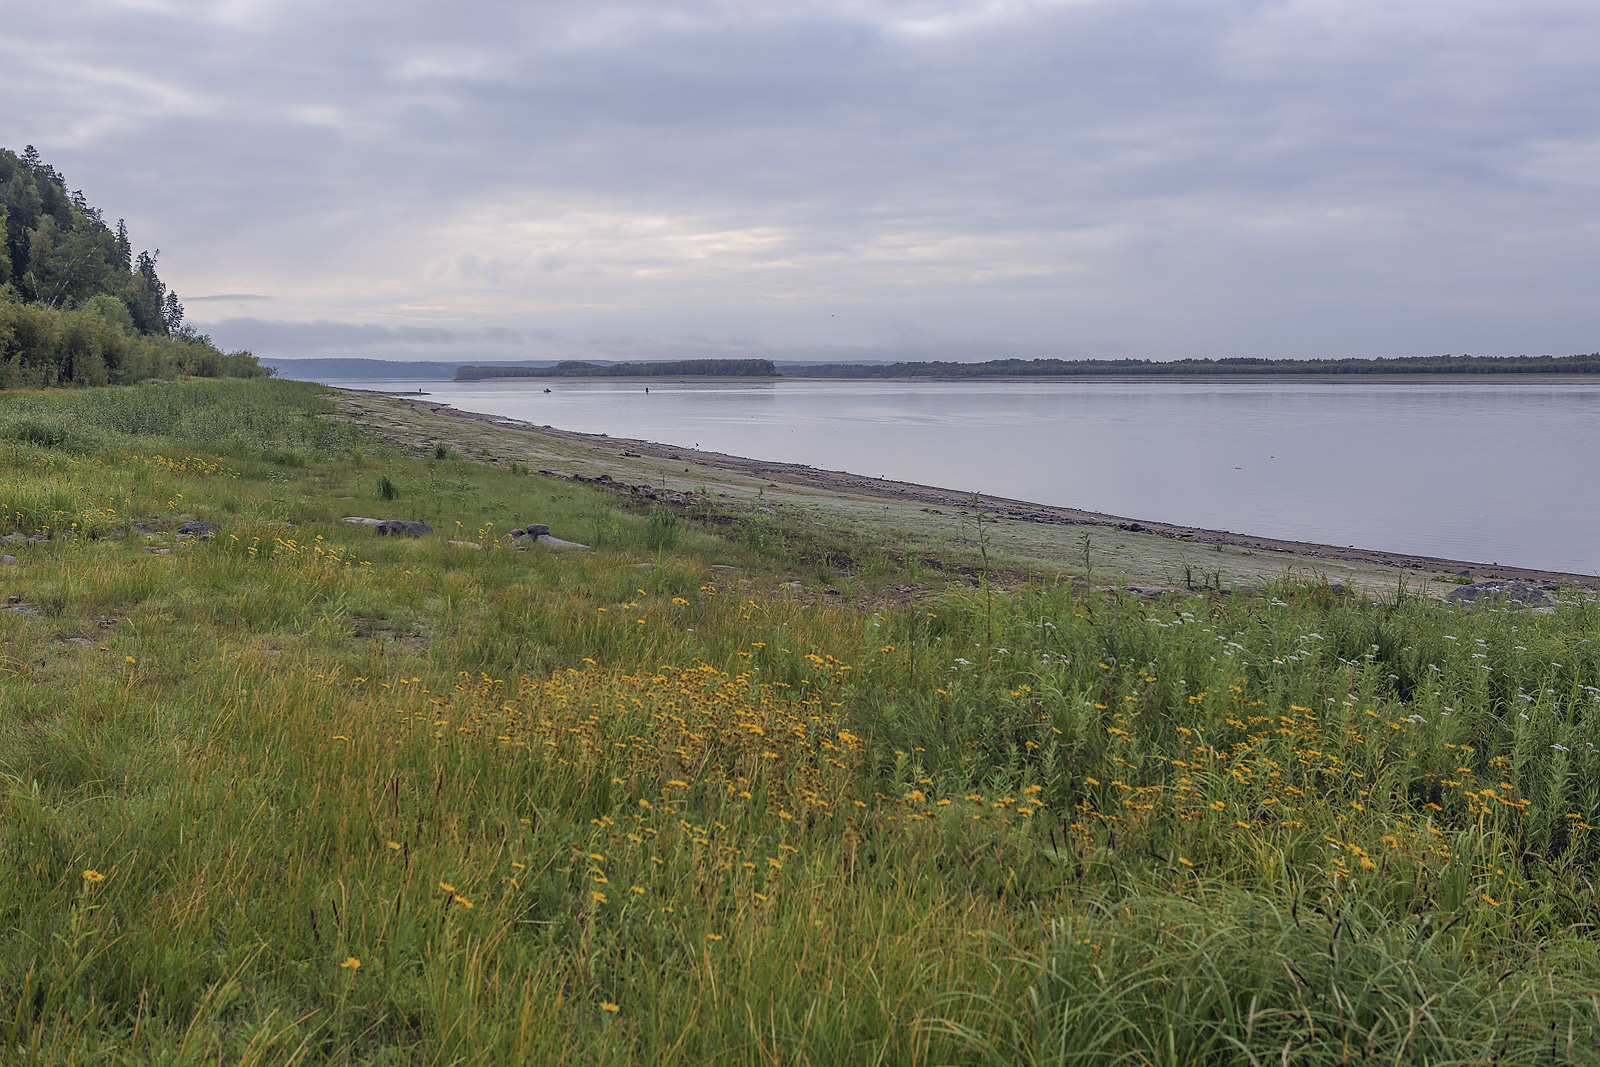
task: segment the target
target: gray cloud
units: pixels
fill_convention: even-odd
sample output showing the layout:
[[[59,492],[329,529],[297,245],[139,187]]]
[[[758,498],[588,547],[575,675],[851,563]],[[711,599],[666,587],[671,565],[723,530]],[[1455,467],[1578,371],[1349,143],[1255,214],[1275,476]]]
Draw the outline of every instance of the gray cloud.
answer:
[[[907,330],[876,344],[773,345],[751,338],[686,335],[663,337],[606,336],[579,340],[544,330],[519,331],[502,328],[462,329],[388,326],[321,321],[293,322],[244,318],[197,324],[197,328],[270,359],[349,357],[400,360],[472,360],[495,361],[577,359],[628,360],[665,360],[699,358],[760,358],[825,362],[861,360],[959,360],[1064,356],[1077,359],[1091,354],[1091,350],[1063,350],[1060,346],[1011,343],[978,338],[944,338]]]
[[[654,355],[693,337],[749,337],[774,350],[917,350],[982,353],[1293,356],[1590,350],[1597,326],[1587,279],[1600,267],[1600,90],[1591,75],[1600,9],[1574,0],[1407,0],[1378,6],[1362,0],[1065,0],[880,0],[874,3],[479,3],[463,9],[414,2],[103,0],[13,10],[0,54],[0,144],[33,143],[142,241],[163,247],[162,270],[177,290],[272,299],[278,325],[223,317],[209,327],[223,344],[421,352],[451,348],[594,350],[620,336]]]

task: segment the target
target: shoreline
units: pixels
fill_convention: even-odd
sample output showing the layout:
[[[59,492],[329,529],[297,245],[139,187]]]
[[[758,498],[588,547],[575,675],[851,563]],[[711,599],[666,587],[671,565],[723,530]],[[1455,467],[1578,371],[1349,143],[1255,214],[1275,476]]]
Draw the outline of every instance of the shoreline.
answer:
[[[515,419],[463,410],[427,396],[330,386],[348,397],[379,397],[433,417],[511,432],[521,439],[545,440],[554,448],[529,457],[566,460],[585,469],[559,473],[639,491],[668,491],[668,485],[648,485],[649,477],[683,482],[683,475],[740,489],[757,489],[751,496],[764,500],[766,488],[775,490],[773,504],[785,491],[808,498],[831,497],[844,501],[904,504],[932,515],[981,511],[997,522],[1043,528],[1097,530],[1144,537],[1301,566],[1371,569],[1430,580],[1470,576],[1472,580],[1507,579],[1600,589],[1600,576],[1546,569],[1287,539],[1157,521],[984,494],[975,495],[941,487],[643,441],[561,429]],[[666,470],[660,463],[689,464],[689,468]]]

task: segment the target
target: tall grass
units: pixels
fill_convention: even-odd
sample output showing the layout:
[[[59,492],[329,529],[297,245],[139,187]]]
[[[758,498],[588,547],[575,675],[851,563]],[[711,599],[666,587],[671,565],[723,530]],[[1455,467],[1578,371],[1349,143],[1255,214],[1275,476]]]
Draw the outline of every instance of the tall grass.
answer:
[[[805,596],[784,584],[787,549],[737,529],[725,540],[674,514],[631,515],[570,484],[431,453],[417,457],[330,418],[316,388],[246,382],[3,398],[0,410],[0,527],[49,536],[0,577],[26,609],[0,615],[0,1060],[34,1063],[542,1063],[1591,1062],[1600,1037],[1593,931],[1600,925],[1597,606],[1577,599],[1549,614],[1462,611],[1419,599],[1359,601],[1317,584],[1283,584],[1258,596],[1107,600],[1060,588],[950,590],[914,603]],[[593,552],[521,551],[501,532],[535,517],[559,535],[601,532]],[[396,510],[439,526],[442,536],[391,540],[337,520]],[[169,532],[186,517],[222,522],[215,539],[179,539]],[[386,502],[373,458],[406,493]],[[40,440],[27,421],[79,436]]]

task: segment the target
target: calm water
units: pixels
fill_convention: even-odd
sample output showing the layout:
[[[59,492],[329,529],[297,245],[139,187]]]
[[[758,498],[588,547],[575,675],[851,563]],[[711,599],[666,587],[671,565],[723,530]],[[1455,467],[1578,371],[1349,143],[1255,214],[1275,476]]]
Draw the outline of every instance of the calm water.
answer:
[[[1600,571],[1600,381],[1340,381],[1204,379],[1154,382],[868,382],[648,383],[584,381],[332,383],[380,389],[419,388],[459,408],[573,430],[636,438],[1163,521],[1294,539],[1590,573]]]

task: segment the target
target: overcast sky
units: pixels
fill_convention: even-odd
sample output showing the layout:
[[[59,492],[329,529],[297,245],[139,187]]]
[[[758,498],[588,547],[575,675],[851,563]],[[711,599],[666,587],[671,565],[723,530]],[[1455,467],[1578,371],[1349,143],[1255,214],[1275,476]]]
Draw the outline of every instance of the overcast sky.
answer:
[[[160,272],[218,343],[267,355],[487,359],[716,353],[982,359],[1000,355],[1178,357],[1566,353],[1600,350],[1600,77],[1600,5],[1591,0],[687,0],[424,3],[407,0],[0,0],[0,146],[33,145],[110,218],[127,217],[136,247],[161,247]]]

